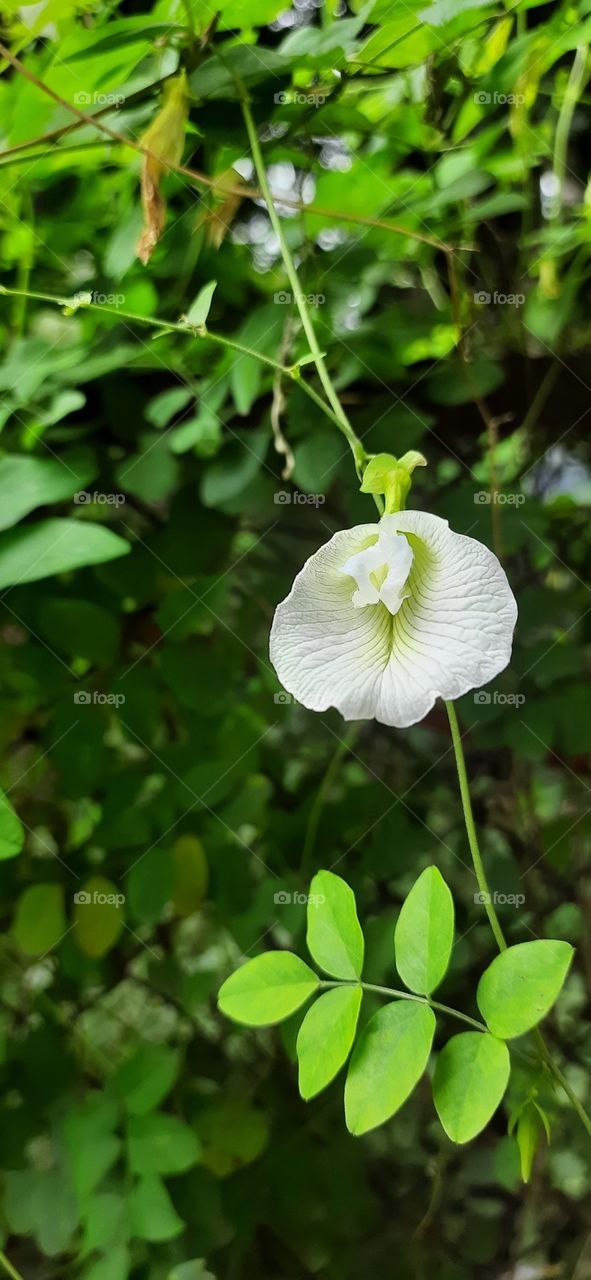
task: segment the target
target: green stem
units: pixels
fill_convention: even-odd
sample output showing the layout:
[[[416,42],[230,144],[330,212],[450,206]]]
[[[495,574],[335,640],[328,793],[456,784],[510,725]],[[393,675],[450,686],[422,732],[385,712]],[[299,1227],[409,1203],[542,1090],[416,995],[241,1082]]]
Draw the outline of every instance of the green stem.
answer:
[[[16,1270],[3,1251],[0,1251],[0,1264],[3,1268],[8,1276],[9,1276],[14,1280],[23,1280],[21,1273]]]
[[[304,839],[301,864],[301,874],[306,878],[316,838],[319,823],[326,796],[344,755],[348,750],[355,738],[357,732],[355,728],[351,728],[338,743],[322,780],[318,788],[310,811]]]
[[[323,399],[301,376],[298,366],[285,366],[263,353],[210,331],[204,326],[196,328],[188,324],[165,321],[155,317],[147,317],[121,309],[90,301],[80,304],[80,310],[90,310],[108,315],[116,319],[124,320],[159,329],[161,333],[174,332],[206,339],[218,345],[256,359],[295,382],[310,399],[340,428],[340,424],[331,408]],[[0,295],[12,297],[23,297],[47,302],[62,307],[72,307],[73,298],[0,285]]]
[[[348,442],[352,452],[358,477],[362,477],[365,455],[363,446],[353,429],[343,409],[324,360],[289,247],[286,240],[281,222],[275,208],[267,177],[265,165],[247,95],[243,85],[237,80],[237,86],[241,96],[241,105],[258,182],[266,203],[270,221],[279,243],[286,272],[318,375],[339,427]]]
[[[562,211],[562,200],[564,181],[566,173],[568,140],[574,111],[585,84],[588,47],[584,45],[577,47],[569,78],[560,111],[555,134],[553,161],[553,170],[560,183],[560,203],[558,211],[559,218]]]
[[[461,736],[454,705],[448,701],[446,705],[450,725],[466,830],[476,876],[479,888],[492,931],[500,951],[505,950],[507,945],[492,900],[480,851],[473,815]]]
[[[27,294],[34,257],[33,220],[33,204],[29,189],[25,186],[23,193],[21,212],[23,225],[27,236],[18,266],[17,275],[19,293],[16,299],[13,314],[13,329],[15,338],[20,339],[23,334],[26,320]]]
[[[395,998],[416,1002],[453,1017],[466,1023],[481,1033],[486,1033],[487,1029],[484,1024],[449,1006],[422,996],[405,991],[364,982],[327,981],[320,981],[320,986],[324,988],[336,988],[346,986],[360,986],[365,990]]]
[[[472,810],[462,742],[454,705],[450,702],[446,702],[452,737],[467,835],[478,883],[494,937],[501,952],[508,948],[496,913],[488,885],[479,848]],[[547,1046],[539,1028],[534,1028],[534,1036],[541,1058],[549,1072],[565,1093],[587,1132],[591,1137],[591,1118],[573,1090]]]
[[[534,1035],[541,1057],[550,1073],[561,1087],[568,1098],[587,1132],[591,1137],[591,1118],[583,1105],[572,1088],[568,1080],[552,1056],[547,1046],[540,1030],[536,1027]]]

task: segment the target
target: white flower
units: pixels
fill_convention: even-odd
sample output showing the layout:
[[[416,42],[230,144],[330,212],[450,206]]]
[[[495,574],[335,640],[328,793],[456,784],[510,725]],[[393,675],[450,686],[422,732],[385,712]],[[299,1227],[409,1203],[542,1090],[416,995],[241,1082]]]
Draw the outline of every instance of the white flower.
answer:
[[[308,560],[296,578],[289,596],[276,609],[270,640],[270,656],[282,686],[309,710],[323,711],[335,706],[346,720],[373,718],[389,726],[406,727],[419,721],[431,710],[437,697],[452,700],[492,679],[509,664],[517,607],[508,580],[496,556],[479,541],[451,531],[446,520],[424,512],[402,511],[384,517],[378,522],[338,532]]]

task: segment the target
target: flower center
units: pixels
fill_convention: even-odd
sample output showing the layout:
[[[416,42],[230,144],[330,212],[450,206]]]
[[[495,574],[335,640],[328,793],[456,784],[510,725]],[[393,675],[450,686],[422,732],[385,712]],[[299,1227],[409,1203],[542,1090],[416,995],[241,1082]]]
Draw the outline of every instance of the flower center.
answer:
[[[376,542],[351,557],[341,568],[340,572],[353,578],[358,586],[352,597],[352,603],[355,609],[383,603],[392,615],[396,614],[404,601],[410,594],[410,589],[403,590],[410,574],[413,558],[413,551],[405,535],[386,531],[382,526]]]

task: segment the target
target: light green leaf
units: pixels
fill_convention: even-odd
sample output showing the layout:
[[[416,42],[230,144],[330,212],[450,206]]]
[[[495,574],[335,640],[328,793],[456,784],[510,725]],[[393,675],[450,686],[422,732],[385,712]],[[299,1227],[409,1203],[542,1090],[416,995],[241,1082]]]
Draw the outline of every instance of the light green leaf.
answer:
[[[16,454],[6,455],[0,459],[0,530],[10,528],[38,506],[47,505],[70,498],[91,480],[96,470],[96,463],[90,451],[80,450],[64,454],[61,458],[43,457]]]
[[[409,1096],[426,1068],[435,1030],[435,1017],[432,1010],[426,1005],[409,1001],[396,1001],[382,1008],[370,1019],[355,1047],[348,1073],[345,1089],[345,1112],[347,1127],[352,1134],[358,1136],[384,1123],[400,1108]]]
[[[186,1262],[175,1265],[172,1271],[168,1273],[167,1280],[216,1280],[216,1278],[207,1268],[205,1259],[193,1259]]]
[[[138,1179],[129,1199],[129,1210],[132,1233],[140,1239],[152,1242],[164,1241],[176,1237],[183,1229],[184,1224],[175,1210],[165,1185],[157,1175],[147,1175]]]
[[[129,1122],[128,1139],[129,1165],[132,1172],[145,1174],[158,1173],[169,1175],[180,1173],[194,1166],[199,1160],[201,1152],[200,1144],[193,1130],[176,1116],[165,1113],[155,1113],[144,1116],[132,1117]]]
[[[465,1032],[451,1038],[438,1056],[433,1082],[434,1103],[443,1128],[452,1141],[459,1144],[470,1141],[486,1126],[499,1105],[506,1090],[510,1072],[509,1052],[505,1044],[491,1035],[478,1032]]]
[[[362,988],[355,986],[344,986],[327,992],[317,999],[305,1016],[300,1028],[297,1040],[297,1052],[299,1064],[299,1089],[303,1098],[310,1099],[326,1087],[335,1077],[347,1059],[354,1040],[362,997]]]
[[[16,942],[21,951],[30,956],[38,956],[47,952],[59,942],[67,929],[64,907],[64,890],[62,885],[49,883],[33,885],[26,889],[18,901],[13,931]]]
[[[25,831],[17,815],[4,794],[0,791],[0,861],[17,856],[23,848],[25,837]]]
[[[219,993],[218,1002],[221,1012],[235,1021],[252,1026],[272,1025],[287,1018],[307,1000],[319,987],[319,978],[297,955],[286,952],[267,952],[246,963],[225,981]]]
[[[394,940],[396,965],[401,978],[410,990],[422,995],[430,995],[441,982],[446,973],[453,944],[454,926],[454,907],[451,892],[437,868],[433,866],[424,870],[415,883],[402,906],[395,930]]]
[[[312,957],[321,968],[332,976],[341,979],[355,979],[361,977],[364,955],[364,939],[357,915],[355,897],[349,885],[340,877],[329,871],[320,871],[311,881],[307,912],[307,944]]]
[[[517,1121],[515,1135],[519,1151],[521,1173],[524,1183],[529,1183],[534,1158],[544,1131],[548,1142],[550,1141],[550,1133],[547,1118],[545,1114],[533,1099],[528,1099],[522,1108]]]
[[[188,323],[194,327],[198,327],[205,324],[210,310],[214,292],[216,288],[217,283],[214,279],[202,287],[190,307],[186,318]]]
[[[33,581],[78,568],[111,560],[129,552],[130,544],[109,529],[87,521],[70,519],[48,519],[0,533],[0,588]]]
[[[547,1013],[555,1001],[563,985],[574,954],[572,946],[566,942],[557,940],[536,940],[511,946],[495,958],[480,979],[477,991],[478,1006],[492,1034],[503,1039],[509,1039],[523,1034],[537,1024]]]

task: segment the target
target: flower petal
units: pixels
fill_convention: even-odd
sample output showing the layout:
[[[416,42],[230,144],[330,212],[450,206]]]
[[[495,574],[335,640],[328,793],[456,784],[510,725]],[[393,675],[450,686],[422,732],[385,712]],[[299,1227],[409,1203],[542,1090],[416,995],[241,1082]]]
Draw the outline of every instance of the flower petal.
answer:
[[[406,727],[424,718],[438,697],[454,699],[494,678],[509,662],[517,607],[505,574],[495,555],[480,542],[450,530],[446,521],[429,513],[407,511],[384,517],[380,525],[370,524],[339,532],[306,562],[289,595],[277,608],[271,633],[270,656],[283,687],[305,706],[319,712],[335,706],[346,720],[373,718],[387,725]],[[355,582],[341,571],[345,562],[374,541],[381,530],[406,534],[415,555],[406,587],[411,593],[393,617],[383,604],[355,608],[352,603]]]

